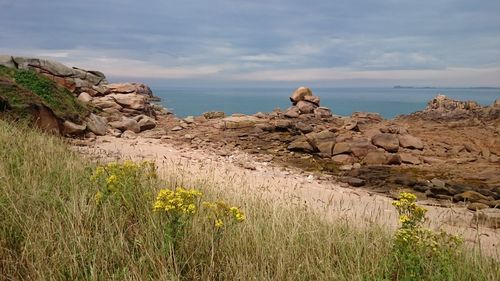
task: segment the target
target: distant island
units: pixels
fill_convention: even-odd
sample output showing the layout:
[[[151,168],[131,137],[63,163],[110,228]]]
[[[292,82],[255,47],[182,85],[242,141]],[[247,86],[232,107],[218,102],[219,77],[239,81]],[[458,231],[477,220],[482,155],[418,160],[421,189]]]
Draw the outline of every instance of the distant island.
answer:
[[[405,86],[397,85],[392,88],[399,89],[500,89],[500,87],[441,87],[423,86]]]

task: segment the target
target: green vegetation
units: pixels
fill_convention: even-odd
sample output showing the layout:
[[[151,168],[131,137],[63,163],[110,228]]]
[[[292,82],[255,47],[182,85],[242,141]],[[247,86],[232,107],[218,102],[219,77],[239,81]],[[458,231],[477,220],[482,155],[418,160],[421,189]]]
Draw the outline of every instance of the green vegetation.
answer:
[[[90,113],[89,109],[81,103],[66,89],[58,85],[47,77],[38,74],[32,71],[24,70],[10,69],[0,65],[0,98],[6,100],[12,109],[14,117],[23,117],[27,108],[33,104],[42,104],[52,109],[57,116],[66,120],[70,120],[77,122],[81,120]]]
[[[359,229],[349,225],[348,220],[330,222],[306,208],[285,202],[278,204],[267,199],[241,197],[222,191],[208,183],[191,182],[181,174],[167,175],[165,180],[157,179],[155,169],[148,164],[127,162],[97,165],[70,150],[61,138],[41,134],[23,126],[10,124],[0,121],[0,280],[500,280],[500,268],[495,261],[474,254],[462,246],[435,254],[432,247],[424,246],[421,251],[399,245],[397,237],[374,225]],[[176,213],[183,220],[182,235],[176,236],[176,247],[172,247],[169,224]],[[218,199],[241,208],[245,215],[228,206],[217,207]],[[403,228],[415,225],[403,217]],[[420,217],[402,212],[417,223]],[[202,204],[198,192],[211,203]],[[418,268],[405,274],[408,267]],[[230,224],[231,219],[242,222]],[[217,219],[223,220],[223,224],[217,223]]]

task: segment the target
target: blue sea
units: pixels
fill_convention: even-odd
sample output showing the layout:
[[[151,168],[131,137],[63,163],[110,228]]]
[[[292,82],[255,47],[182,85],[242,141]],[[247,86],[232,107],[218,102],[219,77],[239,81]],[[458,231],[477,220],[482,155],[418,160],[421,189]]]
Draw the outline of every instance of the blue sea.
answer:
[[[500,89],[473,88],[469,89],[455,88],[318,88],[313,90],[313,94],[321,98],[321,105],[330,108],[334,114],[347,116],[356,111],[371,112],[377,112],[386,118],[392,118],[398,115],[411,113],[423,109],[428,101],[440,93],[454,99],[463,100],[474,100],[483,105],[489,105],[496,99],[500,99]],[[223,111],[227,114],[239,113],[252,114],[259,112],[269,112],[276,108],[286,109],[291,105],[289,97],[295,88],[194,88],[185,87],[181,88],[152,88],[154,94],[161,98],[161,104],[180,117],[185,117],[191,115],[196,116],[208,111]]]

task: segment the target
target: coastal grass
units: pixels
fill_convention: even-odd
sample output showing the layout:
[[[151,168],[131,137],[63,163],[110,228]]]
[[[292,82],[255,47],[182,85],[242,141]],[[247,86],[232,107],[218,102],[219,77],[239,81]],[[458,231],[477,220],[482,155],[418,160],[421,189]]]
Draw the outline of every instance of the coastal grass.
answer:
[[[394,253],[394,235],[376,225],[363,228],[354,227],[348,220],[331,221],[298,204],[270,200],[258,196],[250,197],[225,192],[209,181],[192,181],[174,172],[159,179],[149,178],[134,184],[131,204],[119,204],[111,200],[102,202],[95,199],[98,188],[90,179],[97,165],[71,150],[61,138],[40,133],[22,125],[0,121],[0,280],[7,280],[500,280],[500,269],[496,261],[477,255],[462,246],[446,256],[425,257],[410,253],[402,259]],[[245,221],[226,229],[214,244],[213,226],[203,215],[196,215],[188,222],[174,255],[165,237],[167,229],[162,215],[154,212],[152,206],[159,188],[174,188],[180,186],[199,189],[207,200],[223,200],[241,208],[247,217]],[[418,277],[404,274],[406,267],[418,267]]]
[[[6,101],[16,117],[21,117],[28,107],[34,104],[42,104],[52,109],[57,116],[63,119],[75,122],[79,122],[90,113],[90,108],[83,104],[68,90],[46,77],[31,70],[21,70],[8,68],[0,65],[0,98]]]

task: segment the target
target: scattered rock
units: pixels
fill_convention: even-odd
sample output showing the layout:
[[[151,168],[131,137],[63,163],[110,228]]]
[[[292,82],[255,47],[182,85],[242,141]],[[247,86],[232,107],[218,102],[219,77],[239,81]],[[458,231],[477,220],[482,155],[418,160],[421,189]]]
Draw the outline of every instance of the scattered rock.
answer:
[[[284,113],[285,117],[292,118],[298,118],[300,114],[300,112],[297,106],[291,106],[293,107],[289,107]]]
[[[399,139],[399,143],[401,147],[405,148],[422,150],[424,147],[423,143],[420,139],[410,135],[406,134],[407,135],[398,135],[397,138]]]
[[[381,151],[371,151],[364,157],[363,162],[364,164],[371,165],[383,165],[387,163],[387,156],[385,152]]]
[[[350,143],[344,142],[338,142],[340,143],[336,143],[333,149],[332,154],[332,155],[345,154],[350,153]]]
[[[351,156],[346,154],[340,154],[332,157],[332,161],[336,163],[343,164],[351,164],[355,163],[355,159]]]
[[[310,125],[302,122],[298,122],[295,124],[295,128],[299,130],[301,132],[305,134],[309,133],[313,131],[313,127]]]
[[[491,201],[494,199],[490,197],[487,197],[477,192],[469,190],[459,194],[454,195],[453,200],[459,202],[463,202],[465,201],[474,203],[482,200],[487,201]]]
[[[372,139],[372,143],[376,146],[380,147],[384,149],[389,152],[397,152],[399,149],[399,141],[395,134],[391,134],[383,133],[381,134],[375,135]]]
[[[408,153],[401,153],[398,155],[400,155],[402,163],[410,164],[414,165],[418,165],[422,163],[421,162],[418,156],[413,155]]]
[[[332,116],[331,110],[329,108],[323,107],[319,107],[315,109],[314,108],[314,113],[315,117],[320,118],[327,118]]]
[[[316,107],[314,104],[306,101],[299,101],[296,106],[301,114],[308,114],[313,113]]]
[[[86,121],[86,125],[89,130],[95,134],[98,135],[102,136],[106,134],[107,128],[106,119],[100,116],[99,116],[92,113],[87,117]]]
[[[86,125],[79,125],[72,122],[66,120],[63,124],[63,134],[65,135],[72,136],[85,134],[84,133],[87,127]]]
[[[467,206],[468,209],[474,211],[476,211],[488,208],[489,206],[485,204],[477,202],[476,203],[472,203]]]
[[[316,96],[310,96],[306,95],[303,100],[314,104],[317,106],[321,105],[320,104],[320,98]]]
[[[141,129],[139,125],[138,122],[131,118],[123,117],[122,117],[120,121],[110,122],[109,125],[114,128],[121,130],[122,132],[128,130],[133,131],[134,133],[138,133],[142,130]]]
[[[172,128],[171,131],[179,131],[184,129],[180,126],[176,126]]]
[[[356,187],[360,187],[365,185],[365,180],[359,178],[351,177],[344,177],[340,178],[341,183],[342,182],[347,183],[352,186]]]
[[[300,137],[295,140],[291,142],[287,148],[287,149],[291,151],[295,151],[311,153],[315,152],[315,148],[311,145],[305,137]]]
[[[207,119],[220,119],[225,118],[225,113],[220,111],[209,111],[211,112],[207,112],[203,113],[203,116]]]
[[[78,97],[78,101],[79,100],[82,102],[87,103],[91,101],[92,101],[93,98],[86,92],[82,92]]]
[[[134,132],[130,130],[127,130],[121,134],[121,138],[130,139],[135,139],[137,138],[137,134]]]

